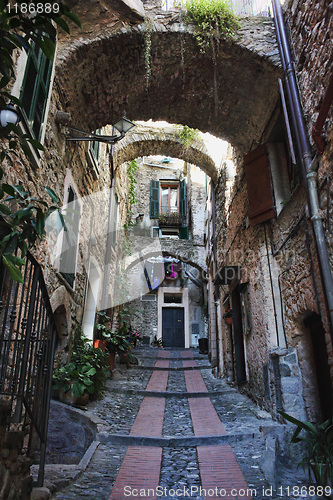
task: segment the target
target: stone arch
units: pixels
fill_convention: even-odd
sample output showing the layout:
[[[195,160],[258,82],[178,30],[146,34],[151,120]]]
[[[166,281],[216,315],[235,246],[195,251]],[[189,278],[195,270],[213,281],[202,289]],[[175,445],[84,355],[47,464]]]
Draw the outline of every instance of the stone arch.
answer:
[[[91,34],[87,33],[60,40],[56,71],[56,77],[62,89],[63,99],[72,115],[72,124],[86,130],[93,130],[114,122],[126,110],[128,117],[133,120],[157,120],[186,125],[223,138],[242,151],[247,151],[255,141],[259,142],[264,128],[275,105],[278,93],[276,81],[280,73],[273,23],[271,19],[243,19],[236,41],[221,41],[215,62],[210,53],[201,54],[192,34],[181,26],[178,19],[171,21],[169,16],[160,16],[152,36],[151,76],[147,90],[142,26],[123,28],[121,32],[112,32],[111,28],[96,26]]]
[[[143,262],[143,261],[152,257],[158,257],[162,255],[164,257],[172,257],[185,263],[195,268],[200,272],[203,279],[206,280],[206,270],[199,264],[195,262],[188,258],[188,255],[186,255],[186,251],[184,252],[176,252],[164,250],[162,252],[156,251],[148,252],[142,255],[131,262],[129,264],[125,269],[129,271],[137,265]]]
[[[135,128],[133,133],[128,133],[123,140],[117,143],[114,149],[113,156],[114,165],[116,166],[139,157],[160,154],[167,156],[179,158],[183,160],[196,165],[204,171],[215,181],[218,175],[218,166],[209,155],[203,142],[197,141],[192,145],[186,148],[181,143],[176,133],[166,133],[158,129],[154,131],[137,132]]]

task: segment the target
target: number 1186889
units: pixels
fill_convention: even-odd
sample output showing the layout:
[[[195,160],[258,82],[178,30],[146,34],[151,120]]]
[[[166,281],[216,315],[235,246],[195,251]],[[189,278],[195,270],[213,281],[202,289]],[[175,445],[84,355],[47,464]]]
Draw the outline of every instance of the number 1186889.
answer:
[[[41,14],[49,14],[53,13],[58,14],[60,9],[59,3],[55,2],[49,2],[45,3],[39,2],[36,3],[29,2],[25,3],[13,3],[15,4],[8,3],[6,7],[9,13],[28,15]]]

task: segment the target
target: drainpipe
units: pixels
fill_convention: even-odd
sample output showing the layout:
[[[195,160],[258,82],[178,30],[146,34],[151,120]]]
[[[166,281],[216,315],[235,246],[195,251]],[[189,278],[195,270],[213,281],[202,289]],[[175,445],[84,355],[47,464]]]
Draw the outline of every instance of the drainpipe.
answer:
[[[323,289],[326,303],[329,326],[332,341],[333,343],[333,281],[321,215],[320,214],[319,203],[317,189],[317,174],[313,169],[313,165],[311,161],[312,154],[300,99],[295,70],[289,46],[281,5],[279,0],[272,0],[274,16],[274,21],[277,34],[277,39],[287,86],[288,99],[291,104],[292,112],[292,116],[295,121],[294,125],[297,138],[297,144],[303,168],[312,224],[315,237],[317,253],[321,273]]]
[[[213,242],[213,246],[214,268],[215,266],[214,272],[214,276],[216,276],[218,270],[217,255],[216,230],[216,207],[215,188],[215,184],[212,180],[211,184],[212,196],[212,220]],[[219,343],[219,339],[218,316],[218,307],[216,303],[219,298],[219,288],[217,284],[215,284],[214,303],[216,313],[215,315],[216,321],[215,319],[216,339],[217,366],[218,372],[220,369],[220,362]]]

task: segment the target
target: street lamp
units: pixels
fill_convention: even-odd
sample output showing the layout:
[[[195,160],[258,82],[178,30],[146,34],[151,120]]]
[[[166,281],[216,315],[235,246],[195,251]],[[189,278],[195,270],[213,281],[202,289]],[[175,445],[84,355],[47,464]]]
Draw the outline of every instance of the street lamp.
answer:
[[[1,127],[5,127],[9,124],[17,125],[20,120],[20,117],[14,106],[13,102],[12,101],[7,105],[6,109],[2,109],[0,112],[0,121]]]
[[[94,133],[87,132],[71,126],[67,125],[68,129],[76,133],[82,135],[71,135],[66,137],[66,141],[91,141],[102,142],[112,144],[118,141],[123,138],[128,131],[136,125],[126,118],[125,114],[120,120],[116,122],[113,126],[121,135],[114,135],[110,136],[102,135],[98,135]]]

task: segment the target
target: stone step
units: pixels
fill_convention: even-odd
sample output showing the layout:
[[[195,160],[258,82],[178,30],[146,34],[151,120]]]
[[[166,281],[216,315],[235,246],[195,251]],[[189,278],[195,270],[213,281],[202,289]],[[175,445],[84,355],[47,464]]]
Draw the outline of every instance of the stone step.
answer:
[[[231,444],[237,442],[246,440],[247,441],[261,436],[260,432],[226,434],[202,436],[164,437],[151,437],[130,435],[99,433],[96,438],[102,443],[106,444],[124,446],[143,446],[179,448],[186,447],[207,446],[221,444]]]
[[[197,370],[208,369],[212,369],[212,365],[204,365],[180,367],[166,367],[150,366],[138,365],[135,365],[131,366],[131,369],[136,369],[147,370],[156,371],[161,370],[166,371],[178,371]]]
[[[177,392],[173,391],[160,391],[162,392],[145,390],[129,389],[125,389],[113,387],[110,391],[111,393],[127,395],[144,396],[155,397],[187,399],[187,398],[216,397],[236,393],[232,390],[199,392],[193,392],[181,391]]]

